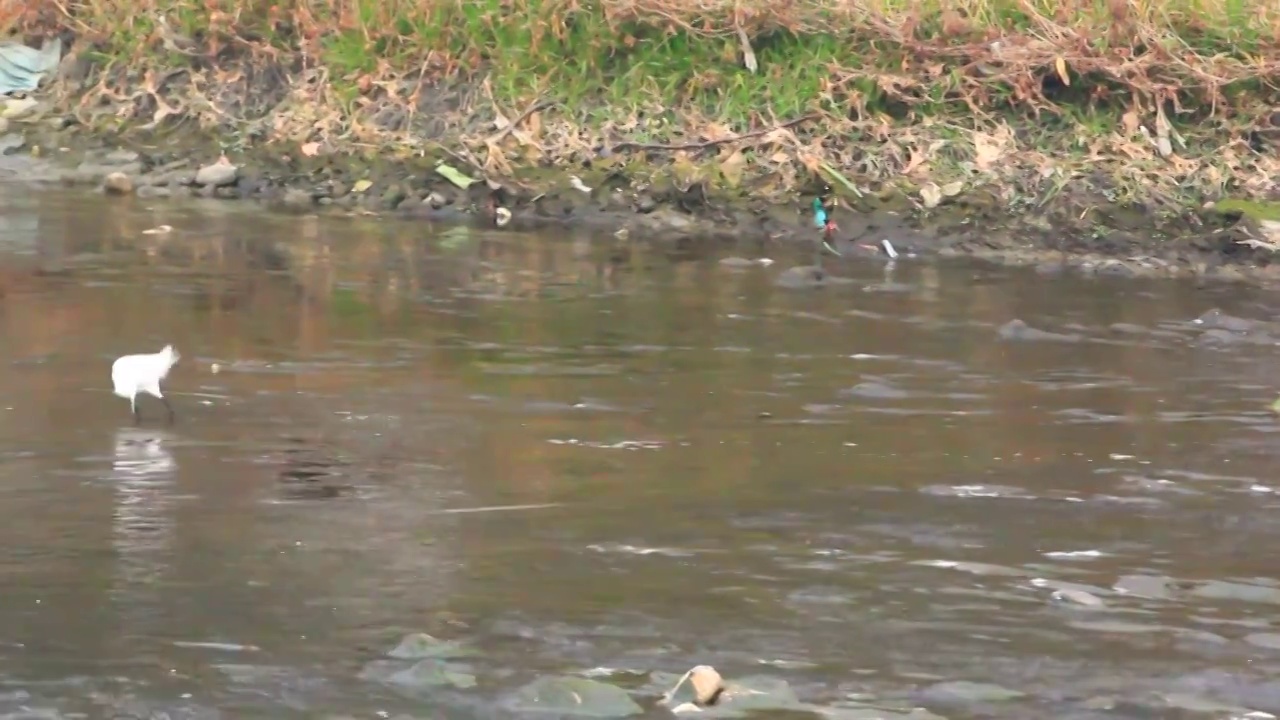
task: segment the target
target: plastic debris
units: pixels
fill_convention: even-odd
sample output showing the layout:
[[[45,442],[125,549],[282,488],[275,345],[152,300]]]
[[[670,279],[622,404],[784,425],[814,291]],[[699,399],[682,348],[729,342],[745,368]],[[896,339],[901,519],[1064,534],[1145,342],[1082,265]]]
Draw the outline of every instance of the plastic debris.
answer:
[[[35,90],[46,75],[56,70],[62,56],[62,44],[60,38],[55,37],[45,41],[40,49],[29,47],[19,42],[0,42],[0,96],[8,95],[18,92],[29,92]]]

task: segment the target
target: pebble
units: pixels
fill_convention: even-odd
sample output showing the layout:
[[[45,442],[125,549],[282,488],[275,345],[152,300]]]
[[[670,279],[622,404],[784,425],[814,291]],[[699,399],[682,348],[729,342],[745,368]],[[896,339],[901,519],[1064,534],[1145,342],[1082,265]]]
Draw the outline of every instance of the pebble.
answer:
[[[131,178],[127,174],[118,172],[112,172],[105,176],[103,183],[103,192],[110,195],[126,195],[134,193],[134,184]]]

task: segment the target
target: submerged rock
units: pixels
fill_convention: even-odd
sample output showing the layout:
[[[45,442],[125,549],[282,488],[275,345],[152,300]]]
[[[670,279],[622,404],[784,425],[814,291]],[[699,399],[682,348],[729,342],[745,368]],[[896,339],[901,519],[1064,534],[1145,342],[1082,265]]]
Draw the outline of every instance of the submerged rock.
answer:
[[[1024,697],[1025,693],[988,683],[961,681],[949,681],[936,684],[921,692],[922,698],[930,701],[948,704],[988,703],[1014,700]]]
[[[1006,341],[1041,341],[1078,342],[1082,340],[1081,336],[1073,333],[1069,334],[1055,333],[1041,330],[1031,327],[1021,319],[1014,319],[998,328],[997,333],[1000,339]]]
[[[910,394],[905,391],[889,384],[876,381],[866,381],[844,389],[837,391],[838,396],[844,398],[899,399],[907,398]]]
[[[810,708],[811,712],[829,720],[946,720],[946,718],[935,714],[923,708],[899,709],[889,709],[869,704],[852,704],[847,706],[815,707]]]
[[[370,662],[360,671],[358,677],[363,680],[385,684],[404,690],[417,691],[445,687],[468,689],[476,686],[477,681],[469,666],[436,658],[430,658],[411,664],[399,661],[381,660]]]
[[[519,689],[507,703],[510,710],[519,713],[533,713],[583,717],[616,718],[640,714],[643,710],[626,691],[615,686],[585,678],[564,676],[539,679]]]
[[[778,275],[774,280],[774,284],[786,288],[810,288],[841,284],[853,284],[854,280],[831,275],[822,268],[817,266],[798,266],[789,268]]]
[[[1100,598],[1093,594],[1086,591],[1068,588],[1054,590],[1050,595],[1051,600],[1057,603],[1065,605],[1074,605],[1083,607],[1098,608],[1105,606],[1105,602]]]
[[[1207,329],[1214,328],[1234,332],[1245,333],[1255,328],[1259,322],[1226,314],[1219,309],[1215,308],[1206,312],[1191,322],[1197,325],[1201,325]]]
[[[475,687],[477,683],[474,675],[465,671],[470,668],[456,666],[444,660],[432,658],[417,662],[410,667],[394,673],[387,677],[387,682],[405,687],[418,688],[449,686],[464,689]]]
[[[473,654],[471,650],[454,641],[446,641],[438,639],[426,633],[412,633],[404,637],[396,647],[386,654],[390,657],[400,659],[414,659],[464,657]]]
[[[26,145],[26,141],[24,137],[17,133],[6,133],[0,132],[0,155],[9,155],[22,149]]]

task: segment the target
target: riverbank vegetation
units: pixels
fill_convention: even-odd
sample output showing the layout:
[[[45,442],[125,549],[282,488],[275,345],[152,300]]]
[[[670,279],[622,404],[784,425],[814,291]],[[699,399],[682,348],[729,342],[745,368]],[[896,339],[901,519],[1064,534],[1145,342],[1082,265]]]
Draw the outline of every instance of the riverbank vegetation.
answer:
[[[1280,7],[1270,0],[867,0],[220,0],[35,0],[8,6],[5,26],[29,37],[58,31],[75,37],[78,82],[67,93],[83,123],[154,130],[194,123],[217,131],[234,150],[262,141],[292,142],[306,156],[360,147],[404,154],[436,149],[491,175],[517,175],[533,166],[668,173],[677,180],[779,198],[820,178],[848,196],[891,185],[925,210],[981,189],[1002,208],[1041,205],[1070,189],[1090,203],[1130,203],[1173,212],[1193,201],[1225,196],[1268,197],[1280,172],[1275,145],[1280,143]]]

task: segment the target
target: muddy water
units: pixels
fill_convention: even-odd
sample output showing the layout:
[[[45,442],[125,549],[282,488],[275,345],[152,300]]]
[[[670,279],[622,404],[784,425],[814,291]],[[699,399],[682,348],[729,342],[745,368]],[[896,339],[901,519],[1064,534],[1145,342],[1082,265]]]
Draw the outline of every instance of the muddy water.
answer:
[[[1254,710],[1280,713],[1279,426],[1268,413],[1280,352],[1267,340],[1207,342],[1193,319],[1212,307],[1254,319],[1270,317],[1280,298],[1260,290],[1039,277],[1028,272],[922,261],[839,266],[854,283],[815,290],[780,289],[772,280],[803,253],[766,268],[731,269],[710,258],[562,235],[519,236],[378,221],[264,216],[234,204],[152,205],[5,189],[0,205],[0,707],[3,717],[505,717],[512,691],[539,676],[588,673],[629,689],[648,708],[670,674],[707,662],[727,676],[772,675],[833,717],[1226,717]],[[427,690],[390,685],[370,671],[406,632],[465,642],[476,687]],[[110,359],[168,343],[185,355],[167,383],[179,420],[166,428],[161,405],[145,398],[140,428],[108,387]],[[997,329],[1012,318],[1074,340],[1001,341]]]

